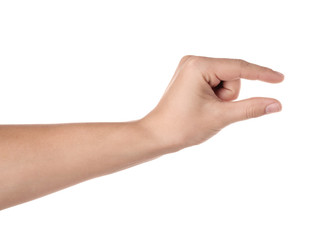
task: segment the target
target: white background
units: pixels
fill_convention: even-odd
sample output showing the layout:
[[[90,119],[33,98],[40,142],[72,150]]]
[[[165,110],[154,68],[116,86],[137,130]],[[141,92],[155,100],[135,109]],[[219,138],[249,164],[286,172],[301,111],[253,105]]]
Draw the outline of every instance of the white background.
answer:
[[[148,113],[158,102],[172,76],[180,58],[187,54],[217,57],[240,58],[278,70],[285,74],[285,82],[275,85],[254,81],[243,80],[240,99],[257,96],[274,97],[282,102],[283,112],[231,125],[205,143],[114,174],[92,180],[39,199],[0,212],[0,240],[21,239],[195,239],[309,239],[309,196],[308,109],[308,25],[309,19],[307,1],[265,1],[206,1],[76,1],[16,1],[0,1],[0,124],[123,121],[137,119]]]

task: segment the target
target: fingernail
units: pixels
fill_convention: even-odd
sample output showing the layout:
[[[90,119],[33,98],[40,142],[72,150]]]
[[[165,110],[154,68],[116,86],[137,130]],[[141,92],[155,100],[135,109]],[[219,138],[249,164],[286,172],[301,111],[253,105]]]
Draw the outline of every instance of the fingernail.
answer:
[[[265,112],[266,114],[278,112],[281,110],[281,105],[278,103],[273,103],[269,105],[268,105],[265,110]]]

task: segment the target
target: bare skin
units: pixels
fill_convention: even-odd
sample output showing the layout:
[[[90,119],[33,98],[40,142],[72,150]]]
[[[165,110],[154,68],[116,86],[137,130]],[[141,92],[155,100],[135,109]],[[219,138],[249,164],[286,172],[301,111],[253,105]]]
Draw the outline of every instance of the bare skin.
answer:
[[[270,69],[246,62],[242,60],[209,58],[194,56],[185,56],[181,60],[172,79],[158,105],[148,114],[143,118],[132,122],[112,123],[90,123],[39,125],[0,125],[0,209],[7,208],[45,195],[87,180],[115,172],[155,158],[165,154],[181,150],[183,148],[202,143],[217,133],[226,126],[234,122],[261,116],[273,112],[281,111],[281,105],[278,100],[270,98],[254,98],[238,101],[231,101],[237,98],[240,88],[240,78],[255,80],[260,80],[271,83],[279,83],[284,79],[283,75]]]

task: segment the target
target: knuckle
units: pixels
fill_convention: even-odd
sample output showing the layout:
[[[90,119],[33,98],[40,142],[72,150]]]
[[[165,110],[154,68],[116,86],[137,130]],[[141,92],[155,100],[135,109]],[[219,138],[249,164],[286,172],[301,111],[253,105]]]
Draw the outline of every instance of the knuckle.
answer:
[[[233,94],[230,99],[231,100],[236,100],[237,99],[239,94],[237,93],[233,93]]]
[[[189,57],[188,57],[184,63],[184,67],[187,69],[191,70],[196,68],[198,65],[200,61],[200,58],[196,56],[191,56]]]
[[[242,59],[235,59],[236,61],[240,66],[240,67],[244,68],[242,67],[247,67],[249,64],[250,63]]]
[[[245,114],[246,119],[255,118],[259,116],[258,111],[257,113],[256,108],[250,105],[246,107]]]
[[[194,56],[191,55],[186,55],[182,57],[180,61],[180,64],[184,63],[190,58]]]
[[[248,68],[250,64],[250,63],[244,60],[240,59],[236,59],[236,64],[238,65],[239,71],[239,75],[241,78],[244,77],[245,74],[243,73],[247,72]]]
[[[239,90],[237,90],[233,92],[233,95],[231,100],[236,100],[239,96]]]

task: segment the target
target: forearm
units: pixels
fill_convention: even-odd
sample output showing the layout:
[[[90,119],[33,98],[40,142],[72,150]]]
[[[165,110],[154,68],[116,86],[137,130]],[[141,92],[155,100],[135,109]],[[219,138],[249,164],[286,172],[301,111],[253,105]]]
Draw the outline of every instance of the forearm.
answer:
[[[21,203],[50,193],[89,179],[111,173],[143,162],[154,158],[171,151],[171,148],[161,142],[143,121],[138,121],[119,123],[89,123],[67,124],[41,125],[10,125],[0,126],[0,209]]]

